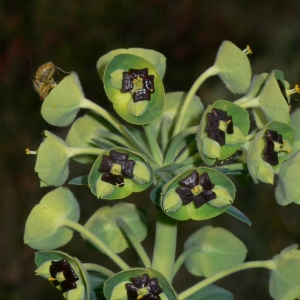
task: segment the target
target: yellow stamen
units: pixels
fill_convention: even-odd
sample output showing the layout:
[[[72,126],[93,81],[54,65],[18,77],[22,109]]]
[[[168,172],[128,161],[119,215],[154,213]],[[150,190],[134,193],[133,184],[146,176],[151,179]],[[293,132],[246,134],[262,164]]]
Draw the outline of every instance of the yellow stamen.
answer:
[[[286,92],[288,97],[292,94],[296,93],[300,93],[300,88],[298,84],[296,84],[294,89],[286,90]]]
[[[55,281],[56,279],[52,277],[51,277],[47,279],[49,280],[47,281]]]
[[[26,155],[30,155],[31,154],[36,155],[37,153],[37,151],[32,151],[27,148],[26,150],[25,148],[25,151]]]
[[[253,53],[249,45],[248,46],[247,44],[246,49],[243,50],[243,51],[246,55],[251,54]]]

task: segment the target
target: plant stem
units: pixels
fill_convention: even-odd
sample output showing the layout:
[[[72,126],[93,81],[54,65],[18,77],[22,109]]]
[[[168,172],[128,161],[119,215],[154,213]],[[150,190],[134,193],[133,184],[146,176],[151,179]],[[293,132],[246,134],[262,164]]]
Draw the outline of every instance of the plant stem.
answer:
[[[163,274],[170,283],[172,279],[173,275],[173,268],[175,257],[176,244],[177,232],[177,220],[173,219],[169,217],[160,210],[157,211],[156,231],[153,260],[152,263],[152,268],[158,271]]]
[[[167,151],[167,153],[165,158],[164,165],[168,165],[172,163],[176,155],[176,152],[181,149],[178,149],[178,148],[180,144],[186,136],[193,134],[196,134],[198,129],[198,126],[192,126],[194,127],[190,127],[184,130],[174,137]]]
[[[105,254],[111,259],[123,270],[128,269],[129,267],[121,258],[108,247],[95,235],[88,230],[83,226],[77,223],[66,218],[63,218],[60,223],[60,227],[67,227],[76,231],[83,235],[90,242],[99,250]]]
[[[98,156],[104,153],[105,151],[105,150],[98,148],[91,147],[83,148],[78,148],[68,147],[68,157],[70,158],[79,155],[94,155]]]
[[[148,140],[149,145],[154,159],[156,163],[159,167],[163,165],[162,164],[163,159],[161,151],[158,145],[157,141],[154,136],[150,124],[145,124],[143,127]]]
[[[245,108],[258,107],[260,106],[259,97],[257,97],[250,100],[241,102],[238,101],[237,103],[236,101],[232,103],[239,105],[238,106],[247,109]]]
[[[224,277],[229,275],[238,271],[254,268],[266,268],[271,270],[275,268],[275,264],[273,260],[270,260],[266,261],[257,261],[244,263],[231,268],[220,272],[206,279],[186,290],[177,296],[179,300],[183,300],[200,290],[205,287]]]
[[[109,278],[110,277],[112,277],[115,273],[108,269],[102,266],[96,264],[90,263],[82,263],[82,264],[87,271],[92,271],[100,273],[104,275]]]
[[[183,121],[191,101],[193,97],[196,93],[202,83],[209,77],[218,74],[219,70],[219,69],[214,66],[213,66],[209,68],[203,73],[200,76],[194,83],[188,93],[185,100],[183,105],[177,122],[174,129],[174,135],[177,135],[182,129]]]
[[[132,230],[124,220],[120,218],[119,217],[116,221],[117,224],[122,230],[128,238],[138,254],[145,268],[150,268],[151,264],[150,258],[149,257],[140,243]]]

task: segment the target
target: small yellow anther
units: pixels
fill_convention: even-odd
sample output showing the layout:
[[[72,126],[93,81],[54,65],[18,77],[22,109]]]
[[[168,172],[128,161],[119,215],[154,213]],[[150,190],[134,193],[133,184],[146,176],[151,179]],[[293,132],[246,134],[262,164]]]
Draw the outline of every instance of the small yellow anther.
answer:
[[[253,53],[249,45],[248,46],[247,44],[246,49],[243,50],[243,51],[246,55],[251,54]]]
[[[295,89],[286,90],[287,96],[288,97],[293,94],[296,93],[300,93],[300,88],[298,84],[296,84],[294,88]]]
[[[37,153],[37,151],[32,151],[27,148],[28,149],[25,149],[26,156],[27,155],[33,154],[36,155]]]
[[[55,281],[56,279],[52,277],[51,277],[47,279],[49,280],[47,281]]]

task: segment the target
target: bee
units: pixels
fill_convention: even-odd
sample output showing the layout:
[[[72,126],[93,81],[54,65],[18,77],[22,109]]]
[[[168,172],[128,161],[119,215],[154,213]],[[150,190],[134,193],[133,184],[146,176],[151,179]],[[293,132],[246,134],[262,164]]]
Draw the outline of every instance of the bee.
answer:
[[[37,70],[35,74],[35,78],[33,80],[32,78],[33,86],[34,90],[37,92],[41,100],[43,100],[46,98],[50,91],[52,89],[57,85],[54,81],[53,77],[56,70],[56,67],[51,61],[40,66]]]

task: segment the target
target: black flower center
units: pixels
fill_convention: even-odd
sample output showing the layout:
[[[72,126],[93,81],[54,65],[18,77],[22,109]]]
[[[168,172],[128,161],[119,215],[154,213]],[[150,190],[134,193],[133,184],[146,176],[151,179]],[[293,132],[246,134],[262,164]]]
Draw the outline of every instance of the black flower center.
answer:
[[[112,149],[109,156],[103,154],[102,160],[100,166],[98,170],[102,173],[101,180],[116,186],[117,187],[124,187],[124,177],[130,178],[134,177],[133,173],[133,169],[136,162],[132,160],[128,160],[129,155],[127,154],[118,152]]]
[[[278,165],[279,163],[278,157],[278,153],[283,152],[288,152],[288,151],[284,149],[285,144],[283,141],[282,135],[277,133],[277,131],[267,130],[266,134],[264,137],[265,142],[265,146],[263,150],[263,159],[271,165],[274,166]]]
[[[178,184],[182,186],[175,189],[176,192],[182,201],[183,205],[187,205],[193,201],[197,209],[204,204],[211,200],[216,199],[216,195],[215,192],[211,191],[215,186],[211,181],[209,177],[207,172],[204,172],[200,177],[197,171],[193,171],[190,175],[180,181]]]
[[[69,263],[66,259],[63,259],[59,261],[52,261],[51,266],[50,264],[49,270],[50,274],[52,277],[48,279],[50,280],[55,287],[60,285],[62,292],[64,293],[68,291],[76,288],[77,286],[75,282],[79,280],[77,276]]]
[[[151,94],[155,92],[154,87],[154,75],[148,75],[148,69],[146,68],[144,69],[130,69],[129,72],[123,72],[122,87],[122,92],[133,92],[133,102],[143,101],[144,100],[148,100],[148,102],[151,98]]]
[[[221,146],[225,145],[225,132],[228,134],[233,134],[233,125],[232,118],[231,116],[227,116],[227,112],[219,109],[213,108],[211,113],[208,113],[208,120],[207,125],[205,129],[208,134],[208,137],[214,140],[220,144]]]
[[[133,277],[130,279],[132,283],[128,283],[124,285],[127,291],[128,300],[134,300],[138,299],[149,300],[159,300],[161,299],[159,295],[163,292],[163,289],[159,286],[157,278],[152,278],[151,280],[148,274],[143,274],[142,276],[138,277]]]
[[[283,96],[288,104],[289,104],[289,101],[288,100],[286,91],[284,85],[281,80],[277,80],[278,85]]]

